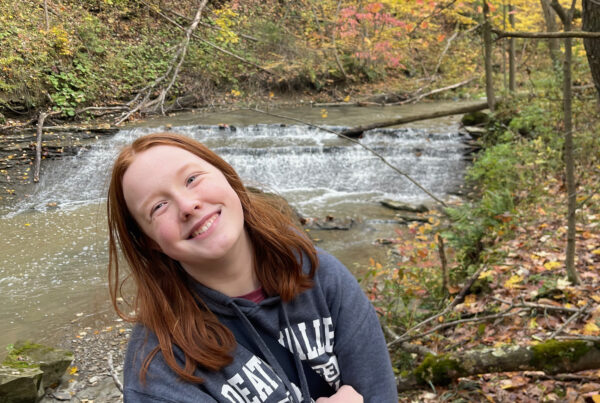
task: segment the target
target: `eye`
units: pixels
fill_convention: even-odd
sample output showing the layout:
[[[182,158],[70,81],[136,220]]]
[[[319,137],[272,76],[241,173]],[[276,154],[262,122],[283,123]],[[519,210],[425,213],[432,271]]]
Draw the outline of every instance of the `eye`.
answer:
[[[166,204],[167,203],[163,201],[158,203],[153,206],[152,206],[150,214],[152,217],[152,215]]]
[[[190,176],[186,179],[186,186],[190,185],[193,182],[198,178],[198,175],[195,174]]]

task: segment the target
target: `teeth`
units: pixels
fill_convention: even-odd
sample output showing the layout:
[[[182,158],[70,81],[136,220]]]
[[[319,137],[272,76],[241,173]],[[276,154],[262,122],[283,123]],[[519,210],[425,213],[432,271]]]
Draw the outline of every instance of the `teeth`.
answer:
[[[197,236],[203,233],[209,229],[217,218],[219,214],[215,214],[205,222],[203,226],[198,230],[192,233],[192,238]]]

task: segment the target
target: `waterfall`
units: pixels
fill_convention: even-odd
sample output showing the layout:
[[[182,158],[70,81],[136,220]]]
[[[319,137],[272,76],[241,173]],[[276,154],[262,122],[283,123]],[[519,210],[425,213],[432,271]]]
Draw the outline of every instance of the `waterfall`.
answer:
[[[316,128],[297,125],[270,125],[260,124],[245,127],[223,126],[178,126],[168,130],[195,138],[214,150],[234,167],[247,185],[278,193],[285,197],[299,210],[308,214],[343,203],[374,203],[384,198],[413,202],[427,201],[429,197],[403,177],[384,164],[373,154],[358,145]],[[360,141],[378,153],[403,172],[409,175],[439,197],[443,197],[460,185],[465,165],[463,157],[464,147],[457,131],[433,132],[422,129],[380,129],[367,132]],[[78,155],[58,161],[46,161],[46,168],[34,194],[16,207],[15,213],[30,209],[45,210],[47,203],[56,203],[62,208],[102,202],[106,193],[109,170],[119,149],[141,135],[166,130],[160,127],[122,130],[112,137],[99,140]],[[342,131],[342,127],[328,126],[329,129]]]

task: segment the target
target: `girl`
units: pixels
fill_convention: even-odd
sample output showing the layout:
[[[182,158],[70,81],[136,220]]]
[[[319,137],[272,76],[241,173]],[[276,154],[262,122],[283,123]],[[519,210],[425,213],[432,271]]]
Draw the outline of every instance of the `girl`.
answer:
[[[124,369],[124,397],[126,402],[309,402],[397,402],[395,382],[384,338],[375,312],[354,278],[342,264],[330,255],[315,248],[300,230],[294,228],[290,219],[261,196],[249,193],[232,167],[214,153],[193,139],[170,133],[159,133],[139,138],[121,151],[114,164],[108,195],[109,257],[109,279],[112,303],[123,319],[137,322],[128,345]],[[136,287],[132,316],[126,315],[117,304],[124,280],[120,271],[118,247],[126,259]]]

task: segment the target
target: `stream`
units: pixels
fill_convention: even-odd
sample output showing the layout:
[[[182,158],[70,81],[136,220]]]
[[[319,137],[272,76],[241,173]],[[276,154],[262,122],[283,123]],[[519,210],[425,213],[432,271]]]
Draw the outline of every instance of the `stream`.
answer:
[[[189,113],[151,120],[123,129],[113,136],[97,140],[89,149],[77,156],[55,161],[45,161],[41,182],[32,189],[29,196],[15,205],[0,209],[0,225],[3,240],[0,249],[0,349],[22,337],[52,343],[64,337],[74,327],[99,327],[117,317],[110,306],[106,284],[107,242],[104,198],[110,166],[119,149],[141,135],[167,130],[191,136],[213,149],[234,167],[247,185],[280,194],[304,217],[352,219],[355,223],[349,231],[311,230],[311,236],[320,240],[317,245],[334,254],[356,274],[366,267],[370,258],[385,261],[387,249],[373,245],[374,239],[391,237],[398,226],[394,212],[381,206],[379,201],[387,198],[405,202],[432,204],[428,196],[363,148],[329,133],[297,123],[247,110],[233,112]],[[402,127],[369,131],[360,140],[439,197],[447,199],[462,183],[466,162],[463,157],[464,149],[458,130],[458,116],[413,123]],[[323,118],[321,108],[302,107],[277,109],[276,113],[336,129],[392,118],[403,114],[425,112],[444,103],[394,107],[358,107],[327,108],[327,117]]]

